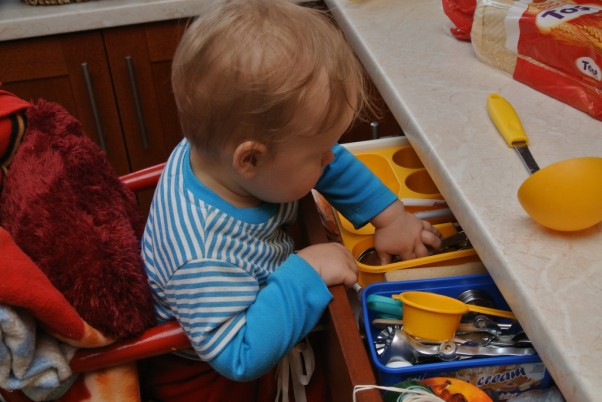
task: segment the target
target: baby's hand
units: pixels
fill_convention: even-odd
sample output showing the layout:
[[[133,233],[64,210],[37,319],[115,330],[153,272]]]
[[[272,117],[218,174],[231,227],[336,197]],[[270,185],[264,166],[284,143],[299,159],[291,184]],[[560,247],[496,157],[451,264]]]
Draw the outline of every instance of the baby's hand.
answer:
[[[405,211],[401,202],[395,202],[372,220],[372,222],[375,227],[375,247],[382,264],[386,264],[391,262],[392,256],[397,255],[403,260],[407,260],[426,256],[428,253],[427,245],[434,249],[438,249],[441,244],[440,234],[429,222],[418,219],[413,215]]]
[[[355,260],[349,250],[339,243],[325,243],[310,246],[298,251],[297,255],[302,258],[315,269],[322,278],[327,286],[342,284],[348,287],[352,286],[357,280],[357,265]]]

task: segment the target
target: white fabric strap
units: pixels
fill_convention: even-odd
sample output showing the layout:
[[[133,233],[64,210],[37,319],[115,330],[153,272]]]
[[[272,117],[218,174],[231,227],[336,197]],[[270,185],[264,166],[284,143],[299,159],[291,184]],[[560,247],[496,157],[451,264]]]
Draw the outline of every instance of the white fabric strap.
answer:
[[[275,401],[278,402],[280,401],[282,396],[282,402],[289,402],[288,396],[289,392],[289,359],[288,354],[281,359],[279,363],[277,373],[277,393]]]
[[[292,385],[294,398],[295,402],[306,402],[306,397],[305,386],[309,384],[315,368],[315,357],[311,345],[306,337],[304,340],[300,342],[280,361],[278,371],[278,381],[276,402],[289,402],[289,376],[292,377]]]

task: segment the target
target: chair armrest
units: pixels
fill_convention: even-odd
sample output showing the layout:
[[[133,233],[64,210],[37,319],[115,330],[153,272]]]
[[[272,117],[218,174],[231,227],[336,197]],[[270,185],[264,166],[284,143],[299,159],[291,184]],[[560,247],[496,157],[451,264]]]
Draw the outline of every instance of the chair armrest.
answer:
[[[162,163],[127,174],[120,177],[121,181],[129,188],[133,191],[136,192],[152,188],[156,185],[165,166],[165,163]]]
[[[106,347],[90,349],[79,349],[70,362],[70,366],[74,372],[81,372],[99,369],[114,366],[144,358],[151,357],[179,350],[186,349],[191,347],[190,341],[178,323],[174,321],[151,328],[138,337],[128,340],[119,341]]]

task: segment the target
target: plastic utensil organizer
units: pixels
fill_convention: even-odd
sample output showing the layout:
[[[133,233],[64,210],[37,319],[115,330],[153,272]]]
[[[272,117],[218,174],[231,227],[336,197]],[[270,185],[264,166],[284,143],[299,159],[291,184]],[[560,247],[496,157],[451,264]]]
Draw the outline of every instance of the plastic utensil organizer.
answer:
[[[377,317],[377,313],[368,308],[367,298],[372,295],[386,297],[407,291],[420,291],[431,292],[455,298],[468,290],[482,292],[488,295],[495,308],[509,310],[508,306],[489,274],[480,274],[420,280],[382,283],[378,283],[367,286],[362,293],[362,318],[366,332],[367,348],[380,385],[392,386],[404,380],[437,377],[445,377],[458,378],[471,383],[488,393],[495,400],[507,400],[527,390],[547,388],[553,384],[551,377],[538,355],[482,357],[474,357],[467,359],[416,364],[412,366],[398,367],[389,367],[381,363],[375,345],[378,334],[384,329],[372,325],[372,321]]]
[[[382,180],[384,184],[400,198],[442,199],[442,196],[414,150],[405,137],[394,137],[377,140],[346,144],[347,149],[355,155],[375,174]],[[473,248],[461,250],[451,251],[406,261],[400,261],[385,265],[369,265],[358,261],[359,272],[358,279],[359,284],[363,286],[376,282],[385,281],[384,274],[389,271],[413,267],[431,267],[444,266],[479,260]],[[374,246],[374,228],[370,223],[356,230],[351,223],[339,213],[335,211],[337,223],[343,245],[351,251],[356,260],[367,250]],[[450,236],[458,232],[457,226],[448,217],[446,221],[430,220],[437,227],[444,237]],[[415,213],[442,208],[434,205],[434,207],[405,207],[408,211]]]

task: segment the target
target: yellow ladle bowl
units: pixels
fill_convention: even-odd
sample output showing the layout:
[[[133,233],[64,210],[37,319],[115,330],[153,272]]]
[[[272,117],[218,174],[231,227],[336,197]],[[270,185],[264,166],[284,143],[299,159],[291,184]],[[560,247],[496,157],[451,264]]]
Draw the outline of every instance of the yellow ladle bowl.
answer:
[[[518,190],[517,196],[520,203],[533,220],[546,227],[561,231],[577,231],[591,227],[602,221],[602,158],[592,157],[584,157],[566,160],[554,163],[538,171],[524,181]]]
[[[487,105],[490,116],[502,136],[509,146],[514,147],[520,154],[532,175],[523,182],[517,193],[518,199],[523,208],[533,220],[546,227],[561,231],[576,231],[586,229],[595,225],[602,221],[602,157],[587,157],[575,158],[558,162],[541,169],[537,165],[527,148],[528,139],[518,115],[510,103],[499,94],[491,94],[488,99]]]

